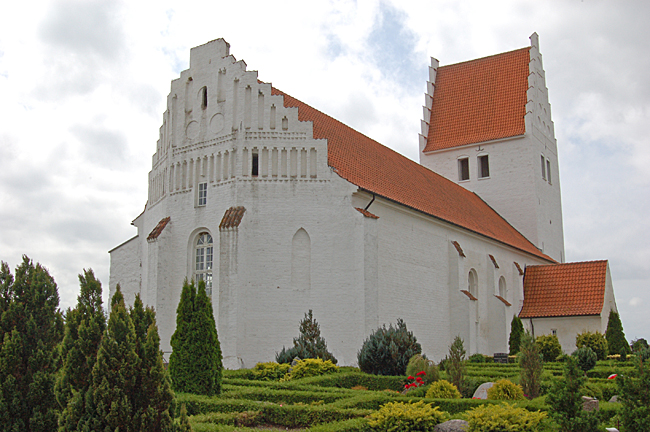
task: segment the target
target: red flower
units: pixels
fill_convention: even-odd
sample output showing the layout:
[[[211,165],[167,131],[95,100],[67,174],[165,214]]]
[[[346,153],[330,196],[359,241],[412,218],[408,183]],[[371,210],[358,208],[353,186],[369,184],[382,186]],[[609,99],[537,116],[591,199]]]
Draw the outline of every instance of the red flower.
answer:
[[[421,371],[416,374],[417,375],[426,375],[426,372],[422,371]]]
[[[415,378],[412,376],[410,376],[406,379],[412,380]]]

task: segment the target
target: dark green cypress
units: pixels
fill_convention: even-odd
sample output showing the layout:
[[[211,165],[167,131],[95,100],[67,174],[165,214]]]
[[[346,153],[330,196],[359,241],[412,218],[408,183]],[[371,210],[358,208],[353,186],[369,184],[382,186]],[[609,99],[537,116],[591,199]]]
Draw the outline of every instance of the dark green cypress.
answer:
[[[96,279],[92,270],[84,270],[84,275],[79,275],[80,291],[77,304],[75,308],[67,312],[66,317],[65,335],[60,349],[63,363],[56,385],[56,397],[63,411],[59,420],[60,431],[75,431],[93,409],[91,395],[87,394],[92,383],[92,371],[97,358],[97,354],[103,333],[106,328],[106,319],[102,306],[102,289],[100,281]],[[86,406],[87,400],[91,406]]]
[[[197,293],[193,282],[189,284],[185,281],[177,312],[177,328],[171,340],[172,352],[169,365],[173,386],[176,391],[208,395],[214,395],[221,393],[222,369],[222,356],[211,303],[206,294],[204,282],[200,280]]]
[[[509,340],[509,355],[515,355],[519,352],[520,348],[521,340],[524,333],[523,325],[521,320],[518,316],[514,315],[511,324],[511,330]]]
[[[56,284],[45,268],[38,264],[34,265],[28,257],[24,256],[13,277],[6,262],[0,264],[0,420],[3,430],[19,432],[51,431],[57,429],[58,408],[54,394],[54,387],[57,369],[59,365],[56,347],[63,337],[63,321],[61,313],[58,309],[59,298]]]
[[[173,408],[174,397],[169,376],[163,365],[162,354],[159,348],[160,340],[155,319],[155,312],[152,307],[145,308],[138,293],[136,295],[134,304],[130,311],[130,316],[134,325],[136,344],[136,352],[140,360],[140,367],[138,371],[135,391],[131,398],[134,416],[133,424],[134,430],[145,431],[173,431],[173,424],[169,409]]]
[[[613,311],[610,311],[605,337],[607,341],[608,350],[610,354],[620,354],[623,360],[625,360],[626,355],[631,353],[631,349],[625,336],[619,314]]]
[[[137,392],[137,378],[141,363],[136,351],[136,339],[135,328],[124,304],[123,296],[118,288],[111,302],[112,308],[108,322],[107,328],[101,341],[96,361],[92,373],[92,392],[95,409],[92,416],[80,430],[91,430],[127,432],[137,430],[133,427],[134,423],[134,412],[132,398]]]

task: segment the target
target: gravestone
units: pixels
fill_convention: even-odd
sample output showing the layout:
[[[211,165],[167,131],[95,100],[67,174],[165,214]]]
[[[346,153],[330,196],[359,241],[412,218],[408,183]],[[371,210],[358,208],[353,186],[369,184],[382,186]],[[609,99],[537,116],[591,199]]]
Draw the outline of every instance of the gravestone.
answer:
[[[497,363],[507,364],[508,362],[508,353],[494,353],[494,362]]]
[[[480,385],[475,392],[473,396],[473,399],[481,399],[486,400],[488,397],[487,393],[488,389],[492,387],[495,384],[492,382],[487,382]]]

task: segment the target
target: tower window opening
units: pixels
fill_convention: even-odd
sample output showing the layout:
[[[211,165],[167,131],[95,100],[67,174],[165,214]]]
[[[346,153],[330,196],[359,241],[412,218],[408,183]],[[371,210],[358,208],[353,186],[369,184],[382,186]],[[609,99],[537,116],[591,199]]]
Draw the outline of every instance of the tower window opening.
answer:
[[[257,152],[253,152],[252,155],[252,169],[251,174],[253,177],[257,177],[259,173],[259,155]]]
[[[207,87],[203,87],[201,90],[201,107],[202,109],[206,109],[208,105],[208,94]]]
[[[479,178],[486,178],[490,176],[489,169],[489,162],[488,155],[478,156],[479,166]]]
[[[458,161],[459,181],[464,181],[469,180],[470,176],[469,169],[469,159],[467,158],[458,159]]]
[[[542,179],[545,180],[546,180],[546,175],[545,162],[545,158],[542,154],[541,157],[541,169]]]
[[[552,184],[551,177],[551,167],[550,160],[547,159],[546,164],[547,170],[547,179],[549,184]]]

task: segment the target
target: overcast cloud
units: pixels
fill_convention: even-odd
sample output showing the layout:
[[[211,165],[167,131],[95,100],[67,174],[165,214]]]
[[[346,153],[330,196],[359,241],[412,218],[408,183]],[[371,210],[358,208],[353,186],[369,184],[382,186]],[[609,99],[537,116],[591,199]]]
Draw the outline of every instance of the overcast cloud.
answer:
[[[619,308],[628,338],[650,337],[647,314],[650,303],[650,175],[650,139],[646,130],[650,119],[650,59],[647,52],[649,3],[642,1],[614,2],[586,0],[535,2],[515,1],[303,1],[179,2],[163,1],[41,0],[6,4],[0,17],[0,257],[14,269],[24,253],[49,268],[58,284],[63,308],[75,305],[78,288],[77,274],[90,266],[107,287],[109,260],[107,251],[136,234],[130,223],[143,209],[147,196],[147,178],[171,81],[188,65],[190,48],[221,37],[231,43],[231,53],[267,82],[329,114],[412,159],[418,160],[418,134],[431,55],[445,65],[528,46],[530,33],[539,33],[559,151],[567,261],[609,259]]]

